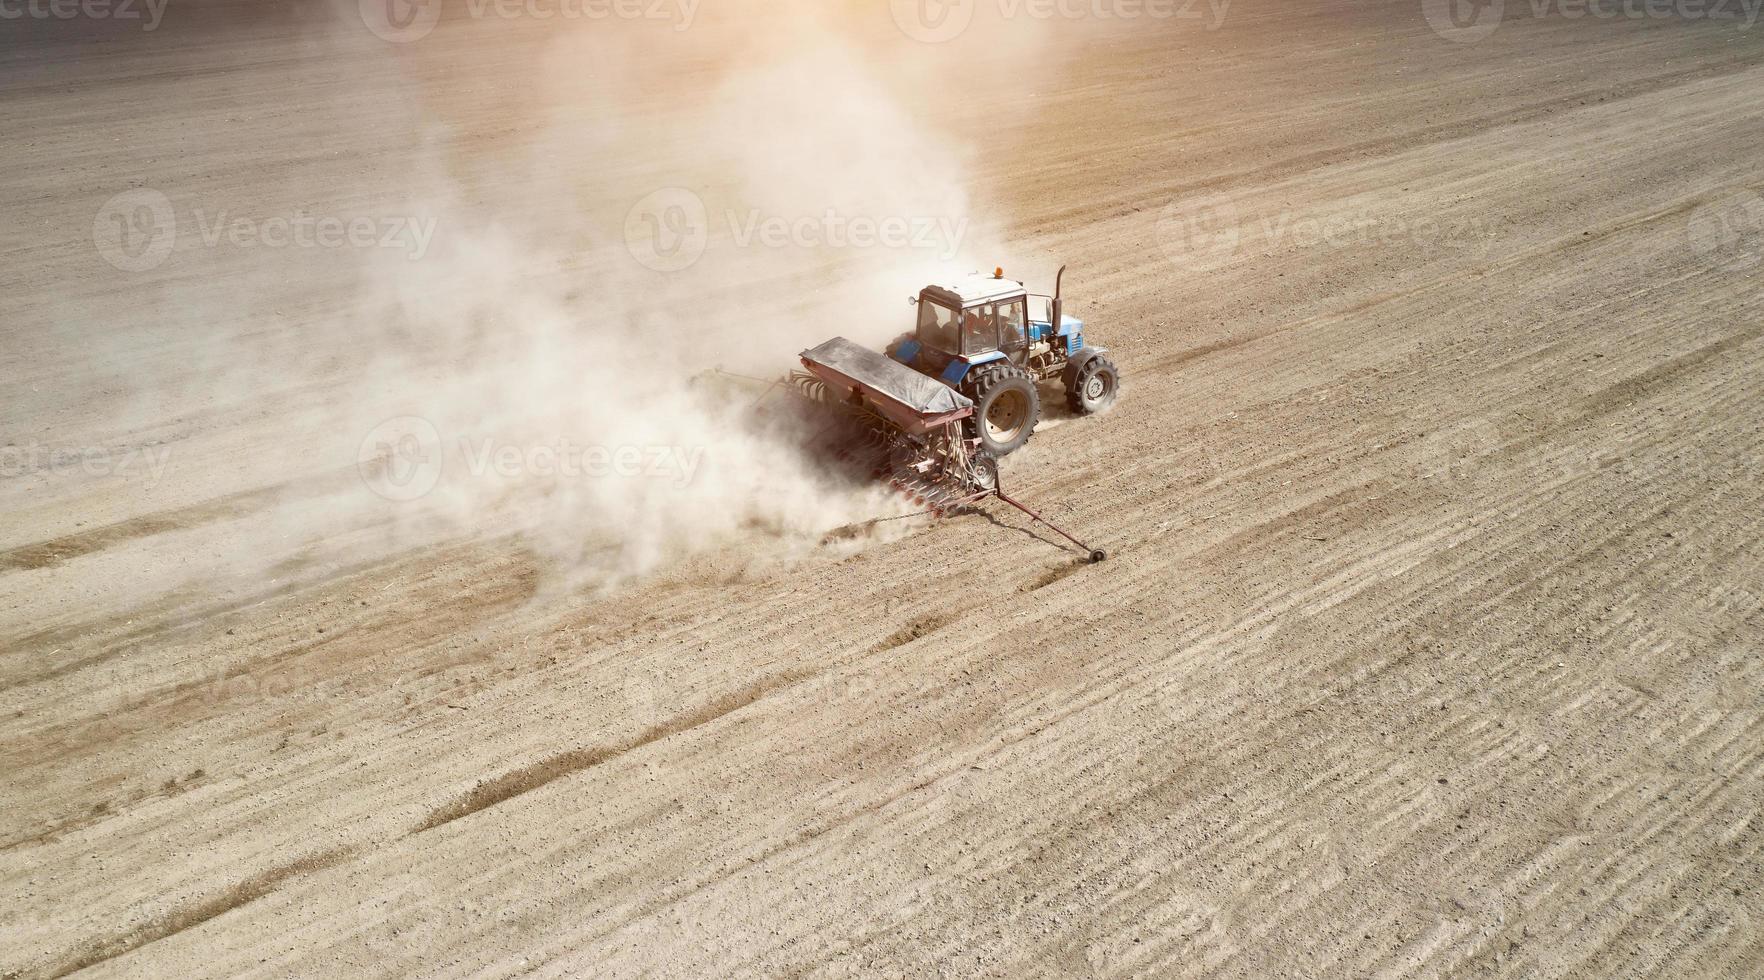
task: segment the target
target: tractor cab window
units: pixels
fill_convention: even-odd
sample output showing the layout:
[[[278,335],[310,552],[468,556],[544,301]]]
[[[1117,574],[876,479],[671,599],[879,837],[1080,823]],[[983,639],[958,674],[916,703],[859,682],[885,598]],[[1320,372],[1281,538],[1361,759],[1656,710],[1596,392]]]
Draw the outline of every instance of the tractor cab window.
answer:
[[[922,299],[918,305],[918,337],[922,345],[929,349],[951,353],[958,352],[960,339],[958,314],[954,310],[927,299]]]
[[[1026,347],[1027,341],[1024,300],[1018,299],[999,304],[997,308],[997,317],[1003,349],[1008,353],[1013,353]]]
[[[962,353],[968,357],[997,350],[999,346],[997,327],[994,317],[994,305],[988,304],[966,309],[963,314],[963,342]]]
[[[1029,317],[1032,322],[1051,323],[1051,297],[1035,295],[1030,295],[1028,299],[1029,305]]]

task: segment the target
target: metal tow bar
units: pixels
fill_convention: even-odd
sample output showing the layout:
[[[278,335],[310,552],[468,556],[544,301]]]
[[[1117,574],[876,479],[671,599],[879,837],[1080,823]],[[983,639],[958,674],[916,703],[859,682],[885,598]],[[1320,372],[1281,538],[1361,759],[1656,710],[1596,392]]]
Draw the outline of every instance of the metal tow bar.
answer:
[[[1004,493],[1001,486],[995,486],[991,492],[1004,502],[1022,511],[1034,520],[1050,528],[1088,553],[1088,561],[1093,564],[1103,562],[1107,557],[1107,553],[1101,548],[1094,549],[1068,532],[1049,521],[1027,506]]]

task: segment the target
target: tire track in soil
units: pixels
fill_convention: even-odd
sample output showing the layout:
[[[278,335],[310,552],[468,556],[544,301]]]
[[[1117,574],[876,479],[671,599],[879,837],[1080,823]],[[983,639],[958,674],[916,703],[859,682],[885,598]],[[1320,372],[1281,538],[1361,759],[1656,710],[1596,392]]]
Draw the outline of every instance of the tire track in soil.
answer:
[[[697,710],[677,716],[643,731],[629,740],[605,747],[578,749],[559,753],[482,783],[454,801],[436,809],[422,822],[410,831],[411,835],[427,832],[480,812],[554,782],[600,765],[670,737],[716,721],[752,705],[771,693],[802,681],[806,675],[785,673],[767,679],[713,700]]]
[[[73,957],[52,969],[52,975],[62,976],[94,967],[190,929],[194,929],[229,912],[243,907],[269,894],[290,881],[340,865],[356,853],[352,847],[317,852],[248,877],[210,898],[189,904],[124,934],[92,943]]]

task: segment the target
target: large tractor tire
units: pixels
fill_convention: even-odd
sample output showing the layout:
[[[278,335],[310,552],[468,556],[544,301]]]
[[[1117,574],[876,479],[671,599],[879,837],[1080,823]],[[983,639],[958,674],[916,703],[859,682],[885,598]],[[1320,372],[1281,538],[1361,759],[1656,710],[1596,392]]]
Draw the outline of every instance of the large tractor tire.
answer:
[[[1119,394],[1119,376],[1115,365],[1105,356],[1098,354],[1089,358],[1072,370],[1067,371],[1064,378],[1069,408],[1075,413],[1083,415],[1093,414],[1104,410],[1114,403]]]
[[[971,430],[980,440],[984,451],[996,458],[1005,456],[1019,448],[1029,439],[1039,419],[1040,409],[1039,393],[1033,380],[1024,369],[1008,362],[998,362],[976,368],[964,386],[965,391],[976,404],[975,414],[970,421]]]

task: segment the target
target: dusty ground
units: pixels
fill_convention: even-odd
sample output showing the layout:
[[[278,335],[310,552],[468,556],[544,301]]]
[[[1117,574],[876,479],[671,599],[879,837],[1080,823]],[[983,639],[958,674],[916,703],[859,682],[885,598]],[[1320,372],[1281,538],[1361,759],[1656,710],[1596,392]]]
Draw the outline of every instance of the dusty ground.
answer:
[[[91,216],[119,190],[156,186],[177,201],[310,200],[362,200],[400,187],[412,145],[395,122],[414,110],[449,116],[442,142],[461,173],[532,124],[514,84],[537,39],[506,49],[445,26],[415,54],[307,43],[322,10],[254,18],[220,7],[142,36],[101,24],[83,41],[24,22],[5,51],[3,436],[9,445],[172,448],[164,481],[17,460],[0,484],[1,974],[588,975],[1757,975],[1764,970],[1764,521],[1764,29],[1689,18],[1593,20],[1510,9],[1500,31],[1474,44],[1441,39],[1414,5],[1241,4],[1217,30],[1163,23],[1075,33],[1063,82],[914,105],[950,133],[1008,120],[974,166],[975,194],[1041,274],[1063,259],[1075,310],[1116,353],[1131,389],[1115,413],[1048,426],[1004,471],[1014,488],[1113,553],[1094,568],[998,506],[864,546],[745,566],[743,542],[662,566],[611,592],[554,576],[551,557],[502,524],[408,541],[374,536],[376,511],[317,526],[364,495],[350,456],[361,437],[278,427],[299,405],[370,398],[336,342],[353,257],[292,255],[255,267],[222,248],[126,274],[95,254]],[[471,182],[474,207],[535,214],[560,205],[525,183]],[[230,377],[224,352],[246,345],[270,359],[267,374]],[[1026,66],[1001,57],[963,70],[1008,79]],[[301,382],[276,385],[279,357],[300,360]]]

